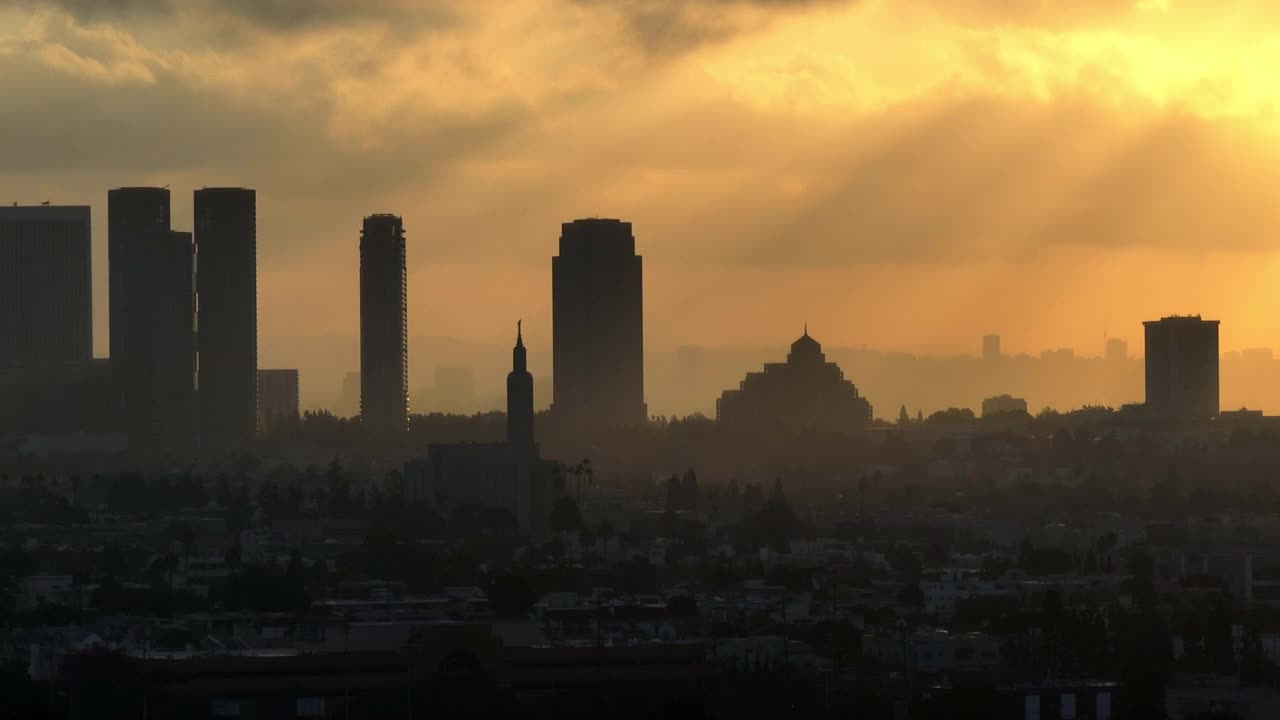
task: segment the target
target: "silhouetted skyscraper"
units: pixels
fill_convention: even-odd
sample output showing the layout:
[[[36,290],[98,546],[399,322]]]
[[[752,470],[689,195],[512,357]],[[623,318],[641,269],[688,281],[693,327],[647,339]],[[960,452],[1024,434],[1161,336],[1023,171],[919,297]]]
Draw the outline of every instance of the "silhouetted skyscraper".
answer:
[[[1172,316],[1156,321],[1145,321],[1146,404],[1150,409],[1167,417],[1191,420],[1206,420],[1217,416],[1219,409],[1219,321],[1202,320],[1199,316]]]
[[[109,351],[113,362],[129,351],[123,344],[131,334],[124,295],[129,288],[129,279],[139,274],[143,268],[129,267],[124,254],[142,242],[139,238],[152,234],[167,233],[170,229],[170,194],[168,188],[130,187],[110,190],[108,194],[108,235]]]
[[[507,378],[507,443],[515,449],[533,450],[534,442],[533,378],[527,368],[527,354],[522,338],[520,323],[518,323],[517,342],[513,349],[513,367]]]
[[[0,206],[0,366],[42,367],[86,363],[92,360],[92,284],[90,226],[90,208],[86,206]]]
[[[1001,336],[992,334],[983,336],[982,344],[983,350],[983,359],[986,361],[993,361],[998,360],[1001,356]]]
[[[297,421],[299,417],[299,371],[295,369],[258,369],[257,374],[258,420],[258,429],[261,434],[267,435],[277,428]]]
[[[385,432],[406,431],[408,421],[406,248],[401,217],[388,214],[375,214],[364,219],[360,248],[361,390],[361,418],[366,427]]]
[[[1124,339],[1116,338],[1111,338],[1106,341],[1105,356],[1106,360],[1113,362],[1125,362],[1128,358],[1128,348],[1127,343]]]
[[[191,233],[169,230],[169,191],[163,188],[125,188],[110,191],[108,203],[110,299],[110,344],[121,414],[131,447],[165,447],[186,446],[194,440],[195,410],[195,337],[194,248]]]
[[[197,343],[201,433],[207,444],[217,447],[243,445],[251,440],[255,431],[257,411],[256,194],[254,190],[241,188],[205,188],[194,192],[195,239],[197,263],[198,322]]]
[[[553,415],[572,426],[617,427],[643,425],[648,417],[644,398],[642,257],[636,254],[631,224],[614,219],[590,219],[563,223],[558,256],[552,258],[553,282],[553,374],[554,380]]]

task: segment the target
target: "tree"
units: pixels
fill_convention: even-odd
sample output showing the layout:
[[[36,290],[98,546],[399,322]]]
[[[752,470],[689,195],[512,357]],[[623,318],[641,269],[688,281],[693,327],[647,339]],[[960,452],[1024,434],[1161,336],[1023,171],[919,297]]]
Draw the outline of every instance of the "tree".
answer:
[[[113,543],[104,547],[100,563],[100,569],[102,573],[104,584],[120,583],[128,573],[128,567],[122,547],[117,543]]]
[[[686,472],[681,482],[680,493],[681,508],[696,516],[698,512],[700,492],[695,469],[689,468]]]
[[[609,543],[615,534],[614,526],[607,520],[602,520],[597,526],[595,533],[600,539],[603,545],[602,552],[606,558],[608,555]]]
[[[500,572],[490,576],[486,589],[490,607],[498,617],[518,617],[527,614],[535,602],[535,594],[528,581],[522,576],[507,572]]]
[[[947,409],[938,411],[930,415],[927,420],[928,423],[951,424],[966,424],[974,422],[976,419],[974,412],[968,408],[949,408]]]
[[[584,524],[578,531],[579,543],[581,547],[584,551],[589,551],[595,548],[597,537],[589,527]]]
[[[549,527],[553,533],[562,534],[573,532],[581,528],[582,524],[581,514],[577,504],[570,496],[561,496],[556,502],[552,509],[549,520]]]
[[[917,608],[923,608],[924,604],[924,594],[918,582],[909,582],[903,584],[899,592],[897,599],[899,603],[905,606]]]
[[[699,609],[695,598],[689,595],[674,595],[668,600],[667,607],[667,615],[672,618],[679,618],[683,619],[697,617],[699,614]]]
[[[897,422],[899,426],[905,426],[911,424],[911,419],[905,405],[901,405],[899,416]]]
[[[184,523],[177,531],[177,539],[182,548],[183,554],[183,566],[184,572],[189,572],[189,560],[196,541],[194,530],[189,524]]]

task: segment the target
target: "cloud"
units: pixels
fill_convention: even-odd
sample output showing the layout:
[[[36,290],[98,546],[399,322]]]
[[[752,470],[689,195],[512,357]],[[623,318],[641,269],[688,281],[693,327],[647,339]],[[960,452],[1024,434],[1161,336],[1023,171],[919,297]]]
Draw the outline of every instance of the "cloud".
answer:
[[[742,32],[765,27],[783,13],[793,13],[824,6],[831,7],[853,4],[859,0],[574,0],[578,5],[612,14],[620,22],[626,33],[648,56],[675,56],[701,46],[722,41]]]
[[[69,14],[81,22],[124,19],[146,17],[168,16],[172,13],[176,4],[176,0],[6,0],[8,4],[32,10],[53,10]]]
[[[291,35],[309,31],[369,24],[396,29],[401,39],[424,29],[453,27],[460,16],[459,9],[466,7],[461,0],[7,0],[30,11],[64,14],[83,24],[115,24],[142,33],[159,26],[160,31],[152,37],[160,44],[179,44],[193,40],[202,45],[231,46],[250,42],[255,34]]]

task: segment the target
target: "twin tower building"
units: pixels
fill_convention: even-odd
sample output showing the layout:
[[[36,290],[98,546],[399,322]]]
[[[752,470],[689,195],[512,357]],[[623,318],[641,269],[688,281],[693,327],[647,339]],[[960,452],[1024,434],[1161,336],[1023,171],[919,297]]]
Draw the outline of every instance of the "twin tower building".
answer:
[[[639,426],[647,421],[643,376],[643,297],[642,258],[637,255],[630,222],[592,218],[563,223],[558,255],[552,258],[553,346],[553,393],[552,415],[558,426],[568,428],[599,428]],[[408,405],[406,241],[401,217],[378,214],[364,219],[360,248],[361,416],[365,426],[384,432],[403,430],[407,423]],[[533,389],[520,330],[508,383],[508,412],[512,442],[532,442]]]
[[[172,230],[170,193],[167,188],[133,187],[108,191],[108,246],[110,353],[120,417],[131,447],[183,447],[199,438],[206,447],[237,447],[254,438],[257,418],[256,192],[246,188],[207,188],[194,191],[193,233]]]

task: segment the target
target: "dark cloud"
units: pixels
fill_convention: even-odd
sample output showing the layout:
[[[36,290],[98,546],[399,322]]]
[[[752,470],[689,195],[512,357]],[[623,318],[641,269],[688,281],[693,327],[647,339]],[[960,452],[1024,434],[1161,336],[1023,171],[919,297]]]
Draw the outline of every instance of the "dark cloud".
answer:
[[[7,4],[34,10],[53,10],[67,13],[82,22],[139,17],[163,17],[171,14],[176,4],[176,0],[0,0],[0,6]]]
[[[292,32],[310,28],[362,22],[395,22],[407,30],[424,26],[448,25],[456,20],[456,0],[0,0],[33,9],[49,9],[68,13],[80,22],[156,20],[182,15],[209,22],[225,23],[276,32]]]
[[[367,21],[403,22],[415,26],[423,24],[448,24],[454,20],[453,3],[445,0],[218,0],[215,5],[218,13],[226,17],[241,19],[253,25],[276,31],[290,31],[309,27]]]
[[[113,175],[122,179],[163,174],[201,174],[242,178],[245,184],[269,184],[295,197],[327,197],[340,193],[368,196],[446,176],[458,158],[502,139],[527,119],[526,110],[517,104],[499,104],[490,109],[466,113],[438,110],[427,114],[406,112],[404,119],[377,123],[376,142],[338,141],[328,128],[340,112],[323,77],[300,78],[301,91],[284,103],[271,103],[202,86],[166,67],[151,66],[151,81],[108,83],[91,75],[80,75],[49,67],[33,56],[7,57],[0,79],[0,96],[7,98],[0,116],[0,156],[5,157],[0,179],[36,176]]]
[[[700,46],[725,40],[767,18],[745,18],[742,11],[759,10],[786,12],[856,3],[860,0],[573,0],[578,4],[618,13],[632,38],[649,55],[678,54]]]
[[[162,17],[173,13],[175,0],[0,0],[0,6],[8,5],[31,10],[53,10],[71,15],[81,22],[95,22],[99,20],[127,19],[131,18]]]

